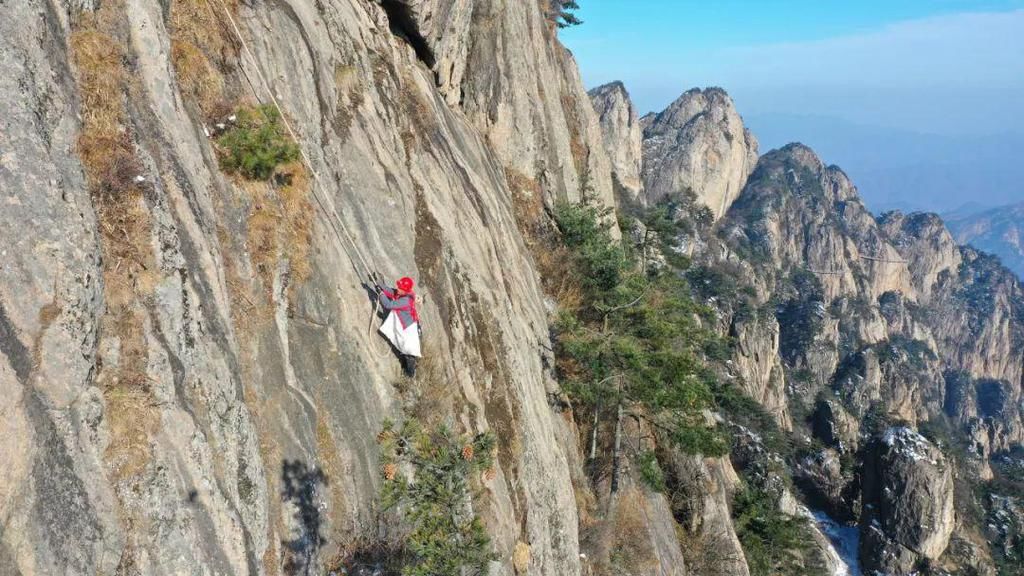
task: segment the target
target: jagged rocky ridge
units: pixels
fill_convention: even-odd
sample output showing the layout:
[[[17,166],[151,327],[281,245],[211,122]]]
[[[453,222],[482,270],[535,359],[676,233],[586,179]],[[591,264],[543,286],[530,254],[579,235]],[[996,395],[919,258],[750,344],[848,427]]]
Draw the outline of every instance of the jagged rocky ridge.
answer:
[[[864,567],[898,574],[923,568],[990,573],[1019,550],[1020,504],[1006,488],[1021,465],[1010,450],[1021,445],[1022,311],[1020,284],[990,257],[957,245],[933,215],[869,215],[845,175],[797,145],[761,157],[723,90],[690,91],[663,113],[638,121],[623,88],[597,89],[589,99],[541,4],[508,0],[339,1],[113,0],[74,2],[31,0],[7,7],[0,25],[0,255],[0,381],[4,432],[0,437],[0,572],[15,574],[261,574],[338,572],[337,560],[374,549],[396,533],[378,498],[383,478],[375,438],[386,420],[407,417],[410,391],[401,387],[397,363],[372,334],[361,253],[386,277],[409,273],[420,280],[427,347],[415,409],[464,432],[494,431],[499,439],[495,475],[471,502],[493,542],[492,574],[600,574],[604,555],[633,559],[616,574],[757,574],[737,513],[737,495],[752,485],[778,497],[773,506],[790,517],[806,516],[805,503],[860,526]],[[675,240],[692,261],[690,286],[718,312],[718,330],[732,342],[721,371],[758,403],[773,424],[727,421],[735,439],[731,457],[709,458],[670,453],[659,459],[668,490],[653,492],[630,466],[614,507],[596,515],[577,422],[562,404],[550,339],[552,303],[540,287],[552,274],[517,224],[562,200],[653,204],[686,189],[709,207],[717,223]],[[237,107],[271,99],[277,99],[310,161],[273,185],[224,174],[214,135]],[[810,530],[812,545],[794,552],[807,568],[840,575],[842,567],[821,532]],[[985,524],[968,515],[974,485],[992,488],[980,501]],[[225,13],[237,19],[245,45],[240,44]]]
[[[723,217],[712,233],[680,238],[677,246],[696,261],[689,275],[693,288],[720,311],[721,331],[733,338],[729,374],[795,439],[798,449],[784,459],[805,501],[847,522],[860,522],[862,567],[887,574],[907,574],[919,570],[1012,574],[1020,551],[1005,554],[1006,542],[1020,542],[1009,521],[997,531],[1004,550],[991,555],[992,527],[981,520],[1010,493],[1020,498],[1019,487],[990,465],[1013,466],[1022,440],[1022,367],[1024,363],[1024,296],[1019,281],[992,257],[958,245],[937,215],[890,213],[876,218],[866,210],[850,180],[837,167],[827,166],[806,146],[792,145],[759,158],[755,169],[725,171],[743,192],[711,210]],[[736,143],[741,132],[724,119],[713,137],[678,136],[674,146],[665,146],[664,133],[651,127],[688,109],[682,119],[730,118],[731,102],[717,90],[687,92],[665,112],[644,117],[643,198],[657,201],[650,184],[675,178],[669,189],[691,189],[701,201],[723,202],[705,168],[670,159],[692,157],[725,141]],[[734,446],[733,461],[749,482],[749,468]]]

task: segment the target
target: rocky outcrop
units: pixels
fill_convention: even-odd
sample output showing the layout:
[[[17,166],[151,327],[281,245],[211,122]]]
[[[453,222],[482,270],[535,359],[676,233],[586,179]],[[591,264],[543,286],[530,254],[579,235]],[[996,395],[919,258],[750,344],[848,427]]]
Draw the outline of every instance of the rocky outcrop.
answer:
[[[887,430],[876,447],[872,458],[865,467],[864,498],[866,513],[864,517],[866,536],[862,549],[862,557],[866,568],[888,574],[901,575],[913,573],[920,559],[936,560],[946,550],[955,524],[953,476],[951,467],[939,449],[909,428],[898,427]]]
[[[797,434],[807,431],[830,448],[805,455],[791,465],[795,480],[813,504],[839,519],[861,519],[865,554],[882,573],[908,573],[923,559],[938,560],[950,539],[953,466],[966,478],[991,478],[990,455],[1018,446],[1022,420],[1019,414],[1021,354],[1011,348],[1020,345],[1024,304],[1017,279],[992,259],[970,248],[958,247],[940,219],[934,215],[889,213],[876,219],[865,209],[849,179],[838,168],[825,165],[809,148],[796,144],[766,154],[719,226],[719,237],[729,246],[726,252],[707,251],[703,267],[736,271],[746,262],[752,268],[742,297],[719,290],[715,303],[734,339],[733,367],[749,364],[750,350],[762,359],[754,373],[764,375],[771,362],[762,356],[777,348],[786,393],[781,400],[767,401],[775,385],[743,374],[747,393],[778,414],[788,411]],[[878,457],[869,441],[879,428],[895,420],[943,431],[968,445],[968,453],[951,462],[938,458],[938,449],[910,430],[892,435],[894,446],[912,445],[911,437],[924,442],[927,459],[904,458],[905,450]],[[773,308],[780,334],[755,334],[736,329],[754,320],[763,323],[765,307]],[[884,521],[877,511],[883,505],[896,512]],[[893,496],[878,495],[890,481]],[[907,532],[918,523],[924,532]],[[868,478],[857,471],[877,470]]]
[[[741,119],[728,95],[722,89],[711,88],[704,90],[695,89],[685,93],[661,113],[643,119],[643,162],[642,175],[646,199],[652,201],[690,189],[718,217],[723,216],[741,192],[758,159],[758,144],[753,135],[745,129]]]
[[[942,272],[953,273],[959,268],[961,261],[959,248],[941,219],[936,214],[918,213],[907,215],[897,212],[890,212],[880,217],[879,224],[903,258],[907,259],[908,268],[911,272],[914,291],[922,302],[928,302],[931,298],[933,288]]]
[[[628,202],[641,199],[642,132],[637,114],[625,86],[620,82],[614,82],[590,90],[589,94],[598,117],[604,141],[605,149],[611,161],[613,175],[618,188]]]
[[[712,576],[736,575],[745,576],[749,574],[744,553],[731,520],[729,503],[739,483],[736,473],[728,459],[709,459],[674,454],[667,461],[666,472],[676,489],[672,497],[673,513],[685,535],[681,541],[684,546],[684,553],[693,574]]]
[[[512,0],[388,0],[382,3],[388,10],[393,27],[397,21],[401,31],[422,61],[432,72],[441,95],[448,104],[462,110],[485,139],[504,166],[540,184],[550,199],[579,200],[584,193],[608,206],[614,206],[611,170],[598,123],[572,55],[556,39],[556,27],[545,9],[546,3]]]
[[[799,144],[792,145],[766,154],[760,161],[747,187],[730,212],[725,227],[729,235],[748,244],[755,257],[768,259],[779,267],[804,270],[814,275],[822,286],[826,302],[844,295],[874,300],[887,291],[913,292],[905,260],[879,229],[875,219],[862,203],[852,182],[839,168],[825,165],[811,149]]]
[[[779,326],[776,318],[750,318],[735,320],[729,328],[730,335],[734,340],[734,357],[732,366],[740,378],[744,391],[752,398],[756,400],[786,429],[790,429],[790,419],[789,408],[786,396],[784,371],[779,353]]]

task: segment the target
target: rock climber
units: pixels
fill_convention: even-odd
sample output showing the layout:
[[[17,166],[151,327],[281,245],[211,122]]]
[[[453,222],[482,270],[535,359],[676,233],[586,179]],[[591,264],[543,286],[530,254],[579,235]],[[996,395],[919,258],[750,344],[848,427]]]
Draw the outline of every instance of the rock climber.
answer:
[[[414,282],[410,277],[403,277],[396,281],[396,286],[393,290],[375,284],[380,305],[389,312],[379,330],[390,342],[399,353],[405,374],[411,378],[415,376],[417,358],[421,357],[420,338],[420,325],[416,305],[416,296],[413,290]]]

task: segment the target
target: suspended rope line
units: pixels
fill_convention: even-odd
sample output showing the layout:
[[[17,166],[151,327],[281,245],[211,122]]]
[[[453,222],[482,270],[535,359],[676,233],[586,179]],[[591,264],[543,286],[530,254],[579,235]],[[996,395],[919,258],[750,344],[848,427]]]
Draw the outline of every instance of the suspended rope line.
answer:
[[[864,255],[860,255],[859,258],[862,259],[877,262],[883,263],[904,264],[908,264],[909,262],[905,260],[896,260],[888,259],[877,257]]]
[[[802,266],[803,269],[807,271],[815,274],[824,275],[839,275],[843,273],[842,271],[826,271],[816,270],[811,268],[807,266]]]
[[[313,176],[314,184],[312,190],[314,199],[320,209],[324,214],[338,239],[344,244],[343,236],[347,240],[352,250],[344,249],[357,273],[361,272],[356,264],[361,264],[366,278],[370,279],[373,275],[373,269],[363,255],[358,244],[334,209],[333,201],[328,202],[331,206],[330,211],[321,195],[327,197],[324,191],[320,177],[300,140],[279,103],[269,83],[262,72],[258,61],[246,42],[235,20],[227,6],[220,0],[204,0],[211,11],[216,12],[210,2],[214,1],[218,3],[230,24],[236,38],[245,53],[252,62],[256,74],[263,86],[272,104],[277,111],[292,139],[299,145],[299,149],[307,167]],[[243,66],[243,71],[257,101],[262,101]],[[359,262],[352,258],[353,251]]]

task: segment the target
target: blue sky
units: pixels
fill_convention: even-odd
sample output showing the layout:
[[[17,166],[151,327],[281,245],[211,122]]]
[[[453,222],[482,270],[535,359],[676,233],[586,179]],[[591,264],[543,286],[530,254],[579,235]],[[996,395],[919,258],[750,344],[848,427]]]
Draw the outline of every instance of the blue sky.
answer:
[[[757,135],[760,126],[763,151],[792,140],[808,140],[829,161],[842,165],[856,180],[859,158],[848,167],[842,158],[827,158],[830,149],[850,151],[851,145],[837,146],[833,139],[843,139],[842,126],[856,127],[858,141],[864,140],[864,129],[876,130],[880,139],[891,133],[970,139],[973,145],[1005,146],[1007,137],[1024,139],[1024,0],[579,0],[584,25],[561,32],[562,41],[575,53],[587,87],[622,79],[641,113],[660,110],[689,87],[715,86],[726,88]],[[991,204],[1024,199],[1024,188],[1007,188],[1007,182],[1024,181],[1024,168],[1019,179],[1002,174],[997,188],[946,192],[946,198],[928,204],[926,181],[915,190],[862,190],[869,201],[898,203],[910,198],[916,206],[947,210],[963,196],[980,196],[983,202]],[[945,153],[925,160],[942,164],[948,173],[972,168],[957,150],[939,146]],[[899,149],[871,155],[878,161],[898,166],[901,162]],[[786,135],[786,123],[797,115],[792,136]],[[1006,161],[1022,164],[1006,150]],[[922,159],[916,156],[915,167],[920,174]]]

